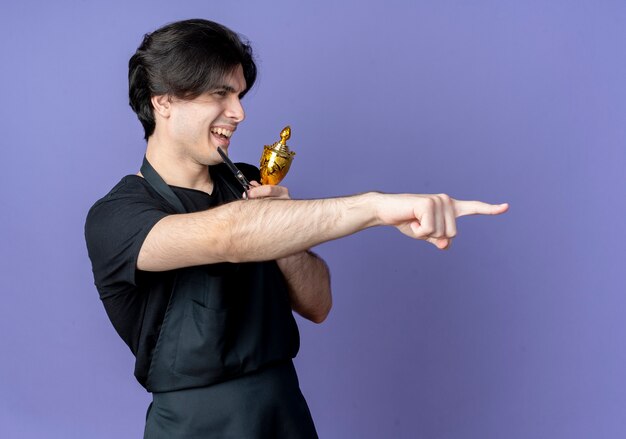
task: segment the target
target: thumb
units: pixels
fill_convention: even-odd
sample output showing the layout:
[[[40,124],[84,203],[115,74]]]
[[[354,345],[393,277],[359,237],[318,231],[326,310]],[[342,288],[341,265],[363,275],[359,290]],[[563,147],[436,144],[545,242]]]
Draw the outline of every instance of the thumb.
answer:
[[[446,250],[450,248],[452,244],[452,239],[448,238],[427,238],[426,241],[436,246],[438,249],[442,250]]]
[[[436,246],[438,249],[443,250],[449,249],[452,243],[452,238],[438,238],[430,237],[425,239],[428,242]],[[418,221],[414,221],[410,223],[410,227],[412,231],[418,239],[424,239],[419,237],[420,233],[421,234],[420,230],[421,225]]]

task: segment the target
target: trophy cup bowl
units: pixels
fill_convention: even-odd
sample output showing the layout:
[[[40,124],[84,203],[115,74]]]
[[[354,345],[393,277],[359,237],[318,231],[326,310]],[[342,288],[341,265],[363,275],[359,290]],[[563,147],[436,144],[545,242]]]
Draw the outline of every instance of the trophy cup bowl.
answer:
[[[295,152],[289,150],[286,141],[290,138],[291,130],[288,125],[281,131],[280,135],[281,139],[272,145],[265,145],[260,162],[261,184],[278,185],[286,175],[292,163]]]

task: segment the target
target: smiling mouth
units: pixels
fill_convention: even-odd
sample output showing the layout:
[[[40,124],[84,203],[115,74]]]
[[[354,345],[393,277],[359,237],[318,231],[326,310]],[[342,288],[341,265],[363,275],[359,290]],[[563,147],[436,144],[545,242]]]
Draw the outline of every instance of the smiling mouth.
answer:
[[[233,133],[233,131],[223,128],[211,128],[210,132],[223,139],[229,140]]]

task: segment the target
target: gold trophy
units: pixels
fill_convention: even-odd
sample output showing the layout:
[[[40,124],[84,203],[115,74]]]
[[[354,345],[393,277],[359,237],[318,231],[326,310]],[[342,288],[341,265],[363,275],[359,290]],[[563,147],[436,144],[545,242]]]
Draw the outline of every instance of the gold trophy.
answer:
[[[288,126],[281,131],[280,135],[281,139],[272,145],[266,145],[261,156],[260,164],[261,184],[276,185],[285,177],[291,165],[295,152],[290,151],[286,141],[291,137],[291,128]]]

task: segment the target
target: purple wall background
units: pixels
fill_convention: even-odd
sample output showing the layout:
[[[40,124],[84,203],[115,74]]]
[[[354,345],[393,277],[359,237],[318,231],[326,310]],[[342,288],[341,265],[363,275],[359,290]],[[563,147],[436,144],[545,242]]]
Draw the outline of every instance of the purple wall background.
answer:
[[[462,218],[459,236],[448,253],[406,238],[390,228],[371,230],[317,248],[332,267],[335,304],[329,320],[319,327],[299,319],[303,346],[297,362],[303,388],[322,438],[626,438],[626,366],[624,274],[624,183],[626,127],[626,3],[619,1],[512,1],[318,2],[314,4],[187,1],[178,3],[146,0],[134,2],[13,2],[2,5],[0,34],[2,101],[1,196],[5,206],[1,217],[0,398],[0,438],[140,438],[149,397],[132,377],[133,357],[109,324],[94,287],[82,235],[86,210],[124,174],[137,172],[144,146],[140,125],[126,104],[126,64],[144,34],[167,22],[190,17],[213,18],[250,37],[257,51],[261,72],[259,85],[244,101],[249,116],[234,140],[231,155],[238,161],[257,162],[262,145],[273,141],[284,124],[293,126],[292,147],[299,153],[286,183],[296,197],[314,198],[374,190],[448,193],[458,198],[512,203],[509,214],[496,218]]]

